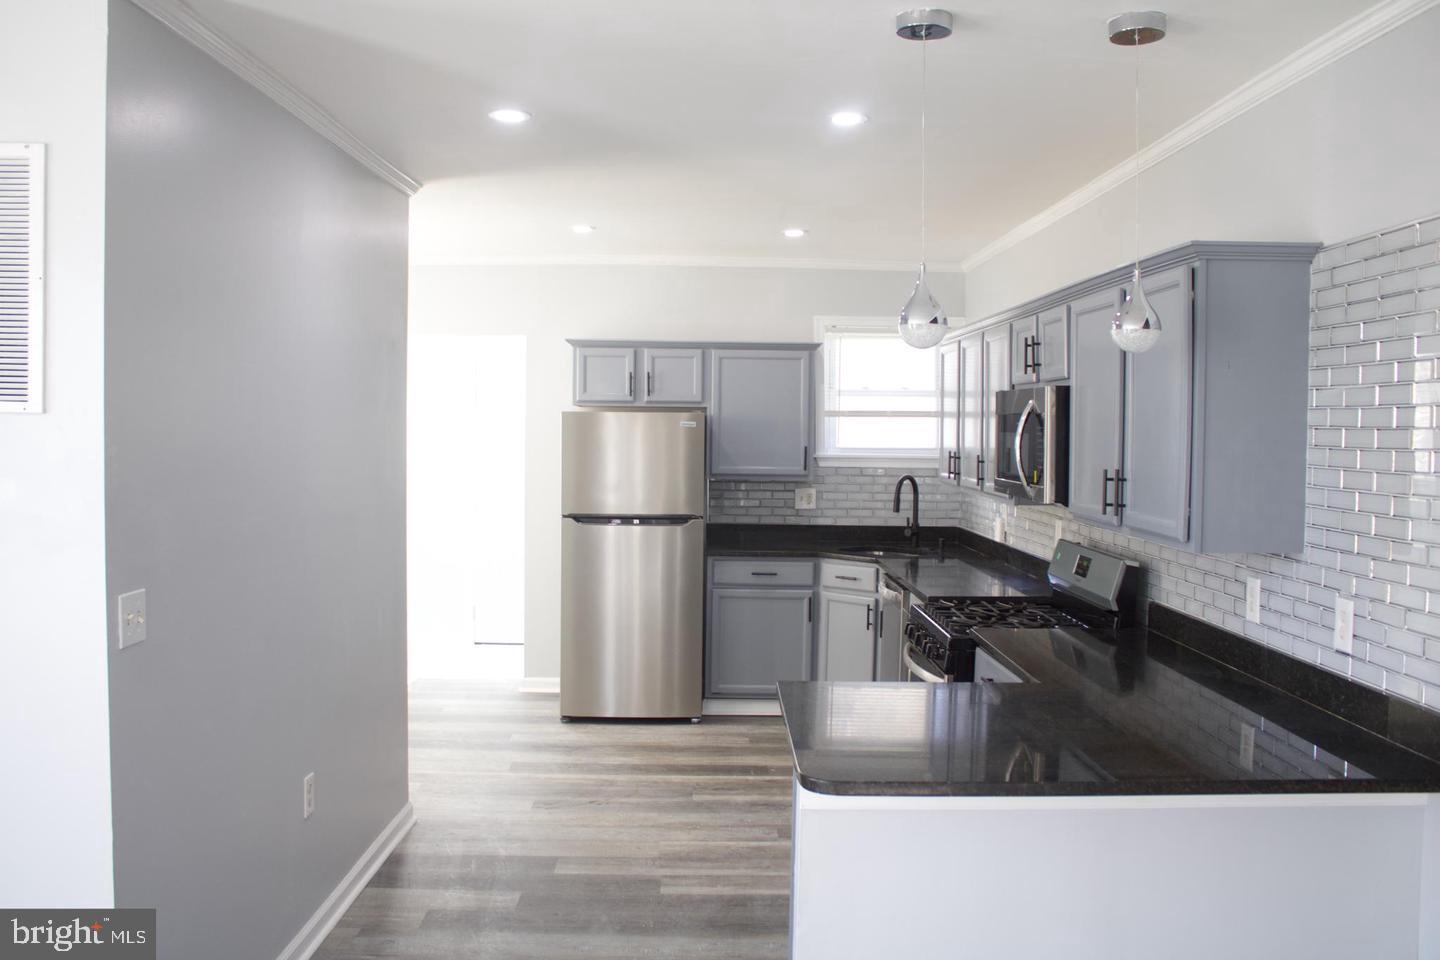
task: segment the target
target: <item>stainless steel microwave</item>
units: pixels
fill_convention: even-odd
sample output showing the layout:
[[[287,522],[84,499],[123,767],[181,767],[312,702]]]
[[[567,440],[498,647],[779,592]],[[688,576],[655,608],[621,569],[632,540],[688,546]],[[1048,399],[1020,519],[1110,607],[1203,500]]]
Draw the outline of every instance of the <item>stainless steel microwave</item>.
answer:
[[[1021,502],[1033,504],[1068,504],[1069,444],[1069,386],[1035,386],[1002,391],[996,394],[995,418],[994,482],[997,490]]]

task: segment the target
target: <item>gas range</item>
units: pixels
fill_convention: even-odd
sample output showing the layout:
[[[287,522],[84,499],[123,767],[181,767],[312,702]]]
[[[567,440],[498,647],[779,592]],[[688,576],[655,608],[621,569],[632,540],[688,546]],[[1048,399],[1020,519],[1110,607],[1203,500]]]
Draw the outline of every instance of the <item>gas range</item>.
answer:
[[[974,679],[977,630],[999,628],[1035,630],[1068,627],[1102,635],[1128,623],[1133,610],[1138,564],[1063,540],[1058,543],[1047,575],[1054,592],[1051,598],[937,597],[912,604],[905,630],[905,657],[912,678],[936,682],[968,682]]]

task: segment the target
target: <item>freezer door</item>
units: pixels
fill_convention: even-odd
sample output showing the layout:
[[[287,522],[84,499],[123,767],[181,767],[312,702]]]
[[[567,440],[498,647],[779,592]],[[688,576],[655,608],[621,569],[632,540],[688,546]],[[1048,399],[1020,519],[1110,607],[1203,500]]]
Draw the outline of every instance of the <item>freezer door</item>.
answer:
[[[562,413],[562,514],[568,516],[704,516],[706,507],[705,420],[703,411],[580,411]]]
[[[699,718],[702,694],[704,521],[698,519],[677,523],[587,522],[564,518],[562,535],[561,714],[566,717]]]

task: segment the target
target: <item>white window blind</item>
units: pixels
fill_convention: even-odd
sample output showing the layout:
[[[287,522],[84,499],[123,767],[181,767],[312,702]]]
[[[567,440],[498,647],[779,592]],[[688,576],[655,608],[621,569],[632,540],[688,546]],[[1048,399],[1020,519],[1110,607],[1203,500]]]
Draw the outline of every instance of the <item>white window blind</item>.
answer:
[[[0,143],[0,412],[41,412],[43,397],[43,281],[44,145],[31,143]]]
[[[823,345],[824,383],[821,454],[844,456],[935,456],[939,434],[936,351],[911,348],[899,338],[894,319],[827,319],[820,321]]]

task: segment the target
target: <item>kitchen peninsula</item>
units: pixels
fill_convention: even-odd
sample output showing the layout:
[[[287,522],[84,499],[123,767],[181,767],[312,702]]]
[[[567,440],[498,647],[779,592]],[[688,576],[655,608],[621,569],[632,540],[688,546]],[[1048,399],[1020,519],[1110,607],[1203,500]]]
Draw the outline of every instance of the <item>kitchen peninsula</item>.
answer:
[[[1021,958],[1428,957],[1440,948],[1440,773],[1434,722],[1372,690],[1315,690],[1344,682],[1302,665],[1246,656],[1247,646],[1164,607],[1152,606],[1149,624],[1105,639],[1072,634],[1062,642],[1033,630],[982,634],[981,648],[1023,682],[966,684],[782,683],[779,695],[795,759],[792,954],[795,958],[963,956]],[[1282,683],[1299,692],[1325,692],[1348,720],[1279,689]]]

